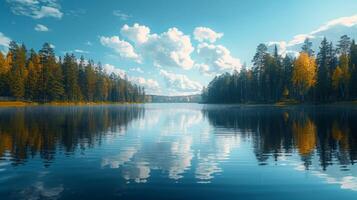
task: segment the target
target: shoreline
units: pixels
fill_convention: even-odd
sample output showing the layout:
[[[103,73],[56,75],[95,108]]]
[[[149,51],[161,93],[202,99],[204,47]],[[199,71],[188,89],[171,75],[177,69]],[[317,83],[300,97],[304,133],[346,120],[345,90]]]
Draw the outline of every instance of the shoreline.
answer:
[[[135,104],[140,104],[136,102],[49,102],[43,103],[35,102],[15,101],[0,101],[0,108],[3,107],[20,107],[39,106],[87,106],[106,105],[116,105]]]
[[[152,103],[154,102],[139,102],[141,103],[135,102],[49,102],[43,103],[37,102],[15,101],[0,101],[0,108],[9,107],[19,107],[42,106],[89,106],[112,105],[122,105],[139,104]],[[249,107],[256,106],[270,106],[274,107],[297,106],[357,106],[357,99],[352,101],[327,102],[325,103],[301,103],[294,101],[286,101],[288,102],[283,101],[274,103],[252,103],[254,102],[248,103],[212,103],[192,102],[193,103],[211,105],[217,105],[240,106],[245,106]],[[182,101],[177,103],[183,103]],[[189,101],[185,103],[190,103]],[[161,103],[154,103],[159,104]],[[166,102],[161,102],[164,103]]]

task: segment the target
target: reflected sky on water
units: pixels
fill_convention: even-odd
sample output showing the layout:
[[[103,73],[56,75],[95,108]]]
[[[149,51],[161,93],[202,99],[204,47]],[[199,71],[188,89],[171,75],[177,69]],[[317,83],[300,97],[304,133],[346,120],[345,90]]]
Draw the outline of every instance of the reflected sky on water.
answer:
[[[188,199],[192,198],[219,199],[243,198],[248,199],[350,199],[357,194],[357,169],[355,165],[357,158],[357,109],[353,107],[333,106],[298,106],[294,107],[238,106],[183,104],[147,104],[141,105],[58,107],[45,106],[17,108],[0,108],[0,195],[6,199],[74,199],[79,198],[96,199],[100,198],[111,199],[125,198],[134,199],[152,198],[161,199]]]

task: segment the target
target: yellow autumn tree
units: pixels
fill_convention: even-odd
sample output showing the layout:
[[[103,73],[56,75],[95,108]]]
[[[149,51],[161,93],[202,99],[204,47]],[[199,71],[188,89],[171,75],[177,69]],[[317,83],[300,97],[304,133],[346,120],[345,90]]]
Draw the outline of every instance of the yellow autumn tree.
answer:
[[[316,63],[314,58],[309,56],[307,53],[301,52],[299,56],[294,63],[294,67],[292,77],[292,82],[294,86],[297,90],[300,96],[302,101],[304,100],[304,97],[308,90],[316,84],[316,72],[317,68],[316,67]]]
[[[10,52],[8,53],[6,57],[0,52],[0,74],[5,74],[10,70],[12,62],[12,56]]]

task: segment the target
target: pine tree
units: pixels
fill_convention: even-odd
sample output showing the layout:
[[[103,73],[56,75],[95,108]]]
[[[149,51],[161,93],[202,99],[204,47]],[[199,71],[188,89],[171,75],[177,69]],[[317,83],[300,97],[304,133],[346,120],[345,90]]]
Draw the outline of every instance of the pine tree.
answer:
[[[351,43],[351,39],[346,35],[342,35],[344,36],[341,36],[339,42],[337,46],[337,51],[339,54],[343,54],[348,55],[350,50]]]
[[[267,48],[265,44],[259,44],[258,46],[255,54],[252,61],[254,66],[253,73],[254,79],[254,83],[256,84],[255,88],[257,89],[257,93],[256,95],[259,99],[263,99],[264,97],[263,93],[266,92],[262,89],[262,85],[264,81],[264,77],[265,78],[263,74],[265,69],[264,70],[264,66],[266,62],[266,56],[268,55]]]
[[[309,57],[314,56],[314,51],[312,49],[312,43],[309,38],[306,38],[304,41],[304,42],[301,48],[301,52],[303,52],[307,53]]]
[[[94,96],[96,85],[96,79],[95,72],[93,66],[93,62],[91,61],[90,60],[88,64],[85,68],[85,80],[86,86],[85,84],[86,89],[85,92],[86,100],[88,101],[92,101],[94,100]]]
[[[41,72],[40,59],[39,57],[33,49],[31,49],[30,52],[30,57],[28,61],[27,67],[28,71],[28,76],[25,89],[26,89],[26,93],[25,95],[27,99],[33,100],[37,100],[37,99],[39,95],[39,84]]]
[[[18,99],[20,99],[24,97],[25,93],[25,82],[27,77],[26,60],[26,49],[24,45],[19,46],[14,44],[12,44],[11,51],[14,52],[13,57],[13,61],[11,70],[9,76],[9,83],[11,95]]]
[[[82,98],[82,93],[80,88],[78,79],[79,73],[75,57],[72,55],[66,54],[64,57],[62,66],[62,70],[64,75],[64,86],[66,97],[65,99],[68,101],[80,101]]]
[[[353,40],[350,47],[349,66],[351,73],[350,90],[350,92],[353,98],[357,98],[357,45],[355,42],[355,40]]]
[[[317,55],[317,87],[316,89],[317,93],[317,97],[319,101],[327,101],[329,96],[330,88],[330,82],[331,77],[330,72],[330,68],[329,63],[330,65],[329,48],[329,44],[326,38],[324,38],[321,43],[319,52]]]

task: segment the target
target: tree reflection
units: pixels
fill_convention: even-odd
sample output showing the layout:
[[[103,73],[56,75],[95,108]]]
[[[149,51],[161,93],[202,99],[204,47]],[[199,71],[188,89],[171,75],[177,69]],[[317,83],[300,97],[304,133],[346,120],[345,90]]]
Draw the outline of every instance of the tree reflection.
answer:
[[[293,153],[294,151],[298,152],[307,170],[311,164],[312,157],[317,157],[323,170],[336,162],[341,165],[348,165],[353,164],[357,158],[357,134],[357,111],[349,108],[319,107],[301,107],[271,108],[263,106],[261,107],[228,107],[212,106],[203,109],[203,113],[214,127],[222,127],[232,129],[243,138],[252,138],[254,150],[257,159],[261,165],[267,164],[269,158],[273,158],[276,162],[281,156]]]
[[[47,107],[25,108],[11,108],[1,109],[0,122],[0,158],[5,159],[10,157],[12,164],[16,165],[24,163],[28,158],[38,155],[44,160],[46,166],[50,164],[54,158],[57,151],[63,151],[67,154],[71,154],[78,149],[82,151],[95,145],[100,145],[101,140],[108,131],[113,132],[119,132],[127,127],[131,121],[144,115],[144,109],[139,106],[90,106],[86,107]]]

